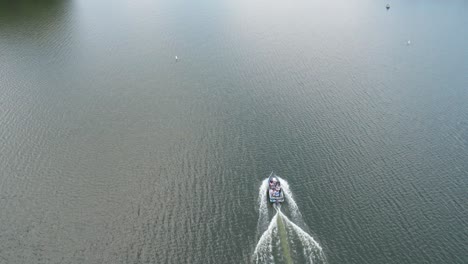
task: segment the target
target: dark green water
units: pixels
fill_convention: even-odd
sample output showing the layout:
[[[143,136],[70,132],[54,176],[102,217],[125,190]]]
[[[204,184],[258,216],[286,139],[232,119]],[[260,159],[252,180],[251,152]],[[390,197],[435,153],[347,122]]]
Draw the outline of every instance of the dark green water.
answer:
[[[321,244],[329,263],[468,263],[468,1],[389,1],[392,9],[385,11],[386,1],[304,0],[283,1],[269,0],[180,0],[96,1],[88,0],[0,1],[0,263],[249,263],[257,243],[258,187],[271,170],[287,179],[310,234]]]

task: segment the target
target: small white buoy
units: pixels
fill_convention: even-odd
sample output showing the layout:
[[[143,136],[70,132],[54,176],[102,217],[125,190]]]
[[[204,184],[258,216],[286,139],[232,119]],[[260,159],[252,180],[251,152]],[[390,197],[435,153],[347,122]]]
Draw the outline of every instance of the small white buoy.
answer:
[[[178,56],[176,54],[175,59],[177,62],[178,60]]]
[[[407,42],[407,45],[411,45],[411,41],[409,39]]]

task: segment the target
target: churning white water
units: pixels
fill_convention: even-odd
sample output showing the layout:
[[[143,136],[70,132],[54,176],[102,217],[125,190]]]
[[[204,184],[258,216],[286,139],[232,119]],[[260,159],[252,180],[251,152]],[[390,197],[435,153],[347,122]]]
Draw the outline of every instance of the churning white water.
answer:
[[[259,189],[258,201],[259,209],[259,217],[257,225],[257,232],[260,233],[264,232],[265,229],[268,225],[269,220],[268,219],[268,214],[269,214],[267,198],[268,182],[268,178],[261,182],[262,183]]]
[[[278,211],[279,217],[281,217],[283,221],[288,228],[291,228],[298,237],[302,244],[303,252],[304,256],[312,263],[321,263],[320,261],[325,262],[325,256],[322,248],[318,242],[310,235],[290,220],[280,211]]]
[[[326,263],[326,259],[321,246],[314,238],[294,222],[299,221],[303,222],[302,215],[294,199],[287,181],[278,177],[280,181],[286,199],[285,204],[291,215],[291,220],[282,212],[280,206],[269,206],[267,201],[268,179],[263,180],[259,190],[258,201],[259,211],[258,228],[257,232],[261,235],[254,251],[253,258],[253,263],[267,263],[284,262],[288,263],[289,261],[283,257],[280,244],[283,243],[283,247],[286,244],[293,259],[299,259],[311,263]],[[277,210],[271,220],[269,220],[269,214],[273,210]],[[279,221],[284,226],[282,235],[278,225]]]
[[[288,206],[289,211],[291,214],[291,219],[296,222],[301,222],[302,225],[303,223],[302,214],[301,214],[297,205],[297,204],[294,199],[288,183],[286,180],[281,178],[277,176],[281,183],[282,189],[284,193],[286,201],[286,205]]]
[[[266,231],[262,235],[259,240],[256,246],[254,253],[254,259],[255,263],[269,263],[274,262],[273,250],[274,242],[277,241],[277,221],[278,213],[272,219]]]

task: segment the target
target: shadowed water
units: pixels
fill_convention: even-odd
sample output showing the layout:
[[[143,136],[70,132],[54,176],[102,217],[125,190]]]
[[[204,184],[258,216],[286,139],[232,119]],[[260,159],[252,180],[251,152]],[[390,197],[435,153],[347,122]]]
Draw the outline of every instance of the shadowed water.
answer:
[[[467,263],[468,219],[467,199],[468,179],[468,10],[467,1],[390,1],[390,11],[385,9],[386,2],[363,0],[296,0],[292,1],[210,0],[102,1],[80,0],[0,1],[0,263],[249,263],[258,241],[258,186],[271,170],[287,178],[304,223],[287,213],[287,218],[318,240],[329,263]]]

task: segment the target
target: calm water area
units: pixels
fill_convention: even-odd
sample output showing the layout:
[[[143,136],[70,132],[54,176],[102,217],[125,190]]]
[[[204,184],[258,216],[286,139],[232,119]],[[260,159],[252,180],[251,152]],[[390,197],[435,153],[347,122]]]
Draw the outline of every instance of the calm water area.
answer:
[[[71,263],[289,263],[280,252],[289,252],[294,263],[302,263],[294,255],[306,252],[298,237],[285,244],[289,232],[303,230],[322,247],[323,263],[379,264],[384,263],[468,263],[468,0],[386,0],[99,0],[0,0],[0,264]],[[262,182],[273,171],[287,182],[297,207],[285,212],[273,240],[283,238],[271,259],[259,261],[252,257],[270,220],[276,220],[273,207],[262,207],[258,197]],[[303,216],[295,222],[294,212]],[[261,208],[266,208],[264,224]]]

